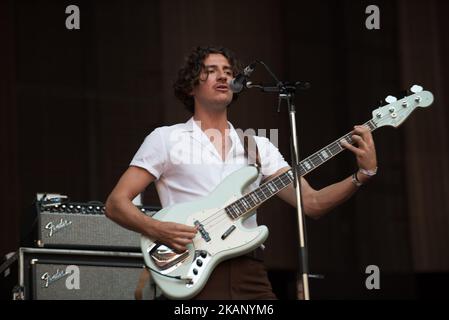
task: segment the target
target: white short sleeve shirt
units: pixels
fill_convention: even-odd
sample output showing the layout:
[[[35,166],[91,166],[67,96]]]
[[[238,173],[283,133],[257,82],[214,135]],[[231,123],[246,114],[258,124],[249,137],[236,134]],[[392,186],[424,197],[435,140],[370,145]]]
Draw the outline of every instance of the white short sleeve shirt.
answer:
[[[132,160],[129,166],[135,166],[145,169],[156,178],[155,184],[162,206],[166,207],[178,203],[196,200],[209,194],[231,173],[247,165],[244,148],[233,126],[229,123],[229,134],[232,144],[224,162],[214,146],[192,117],[185,123],[157,128],[147,136]],[[277,148],[266,138],[256,136],[255,140],[259,150],[261,165],[261,173],[256,181],[247,188],[246,193],[257,188],[264,177],[270,176],[280,169],[289,166]],[[257,225],[255,213],[243,223],[247,227],[252,227]]]

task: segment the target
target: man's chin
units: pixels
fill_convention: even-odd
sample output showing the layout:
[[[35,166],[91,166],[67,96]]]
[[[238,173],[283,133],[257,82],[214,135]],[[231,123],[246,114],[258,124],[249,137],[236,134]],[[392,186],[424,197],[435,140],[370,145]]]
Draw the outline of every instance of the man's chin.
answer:
[[[229,105],[232,101],[232,99],[220,99],[216,101],[215,102],[211,107],[217,110],[226,110]]]
[[[222,97],[218,98],[217,96],[215,99],[211,99],[211,100],[200,103],[203,107],[205,109],[213,110],[218,112],[221,111],[225,111],[229,105],[232,101],[232,96],[231,98],[227,97],[226,98]]]
[[[210,105],[210,109],[218,112],[222,111],[226,111],[229,104],[225,105],[221,104],[215,104],[211,106]]]

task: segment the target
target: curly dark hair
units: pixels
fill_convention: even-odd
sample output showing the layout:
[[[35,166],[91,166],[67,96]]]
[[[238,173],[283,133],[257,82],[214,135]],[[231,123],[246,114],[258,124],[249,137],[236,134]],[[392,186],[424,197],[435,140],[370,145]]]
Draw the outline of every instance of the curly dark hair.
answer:
[[[190,54],[185,58],[184,65],[179,69],[177,78],[173,85],[174,93],[176,97],[180,100],[191,113],[194,113],[194,98],[190,94],[194,87],[199,84],[199,78],[204,66],[204,61],[209,54],[222,54],[229,62],[232,70],[234,74],[239,73],[242,69],[240,61],[236,57],[233,52],[226,48],[221,46],[198,46],[192,50]],[[237,100],[238,94],[234,93],[232,101]]]

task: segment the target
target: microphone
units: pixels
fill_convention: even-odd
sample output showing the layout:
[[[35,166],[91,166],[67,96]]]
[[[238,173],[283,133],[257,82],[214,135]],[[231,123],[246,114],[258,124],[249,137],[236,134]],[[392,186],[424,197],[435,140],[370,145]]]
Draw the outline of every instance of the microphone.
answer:
[[[238,93],[242,91],[244,86],[246,86],[246,82],[255,69],[256,65],[256,61],[254,61],[243,70],[243,73],[239,73],[236,77],[231,80],[229,86],[231,90],[235,93]]]

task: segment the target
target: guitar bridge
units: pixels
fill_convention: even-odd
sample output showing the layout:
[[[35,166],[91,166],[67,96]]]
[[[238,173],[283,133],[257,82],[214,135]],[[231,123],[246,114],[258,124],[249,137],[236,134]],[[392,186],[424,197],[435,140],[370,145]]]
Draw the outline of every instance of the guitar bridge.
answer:
[[[148,253],[154,262],[161,270],[165,270],[173,266],[186,260],[189,255],[189,251],[187,250],[181,253],[177,253],[169,247],[159,243],[155,243]]]

